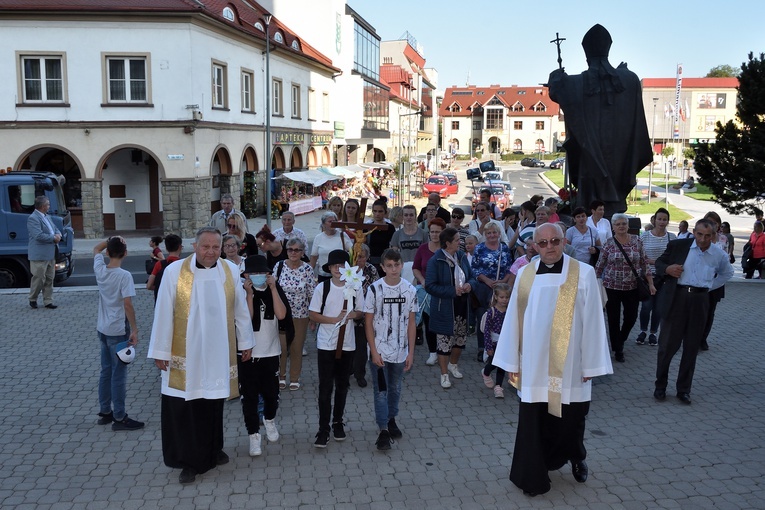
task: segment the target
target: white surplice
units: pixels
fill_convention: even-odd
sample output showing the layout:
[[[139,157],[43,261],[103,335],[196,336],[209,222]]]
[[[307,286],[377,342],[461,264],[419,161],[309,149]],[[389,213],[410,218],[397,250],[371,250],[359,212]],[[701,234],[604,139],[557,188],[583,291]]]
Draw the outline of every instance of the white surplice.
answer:
[[[234,319],[238,351],[254,348],[255,340],[244,288],[240,283],[238,267],[229,261],[220,258],[214,268],[202,270],[196,267],[196,255],[192,255],[190,269],[194,274],[187,331],[186,350],[186,391],[169,387],[169,370],[162,371],[162,394],[187,400],[228,398],[230,391],[229,349],[225,291],[224,286],[226,277],[222,264],[227,264],[234,279],[235,295]],[[164,272],[156,303],[152,332],[147,358],[170,361],[172,349],[174,306],[178,281],[183,263],[183,259],[167,266]]]
[[[548,401],[548,383],[550,340],[553,317],[560,288],[565,282],[571,259],[565,255],[562,274],[537,274],[532,285],[523,321],[523,337],[522,356],[519,343],[518,293],[523,271],[536,271],[540,263],[538,259],[523,267],[518,273],[493,360],[493,364],[509,372],[521,372],[521,388],[518,392],[522,402],[533,403]],[[562,404],[591,401],[591,381],[583,382],[583,377],[593,377],[613,373],[598,282],[593,268],[586,264],[580,264],[580,273],[568,349],[564,367],[561,398]]]

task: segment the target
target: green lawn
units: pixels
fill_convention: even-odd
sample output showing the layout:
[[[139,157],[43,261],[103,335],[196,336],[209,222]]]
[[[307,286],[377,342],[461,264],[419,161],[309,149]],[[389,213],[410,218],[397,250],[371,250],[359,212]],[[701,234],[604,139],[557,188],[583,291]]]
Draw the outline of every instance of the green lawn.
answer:
[[[658,181],[658,180],[662,181],[665,179],[665,175],[666,174],[655,171],[653,173],[653,179],[654,181]],[[647,179],[650,177],[649,172],[648,170],[643,170],[637,174],[637,178],[640,179]],[[671,176],[669,180],[673,179]]]
[[[634,204],[630,201],[628,196],[628,207],[627,214],[632,215],[648,215],[652,214],[660,207],[665,207],[664,199],[652,198],[650,205],[645,199],[641,200]],[[672,222],[677,222],[684,219],[686,220],[692,217],[685,212],[671,204],[670,203],[668,208]],[[558,187],[563,187],[564,179],[562,170],[548,170],[544,175],[549,179]],[[661,179],[665,178],[663,174],[654,173],[654,177]],[[697,198],[695,194],[690,196]],[[699,186],[700,190],[704,186]],[[649,177],[646,171],[646,177]]]
[[[709,201],[714,201],[714,195],[709,188],[705,186],[700,184],[696,184],[696,192],[690,193],[686,192],[685,194],[691,198],[698,200]]]

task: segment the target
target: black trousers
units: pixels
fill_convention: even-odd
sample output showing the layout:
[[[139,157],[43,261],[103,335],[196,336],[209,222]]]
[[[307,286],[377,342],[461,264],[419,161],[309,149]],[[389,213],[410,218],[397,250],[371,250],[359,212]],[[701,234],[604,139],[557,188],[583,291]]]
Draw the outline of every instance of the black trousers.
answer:
[[[279,402],[279,388],[278,384],[279,372],[279,356],[262,358],[253,358],[246,362],[238,361],[239,377],[239,384],[243,416],[248,435],[259,433],[260,422],[258,410],[260,397],[263,396],[264,406],[263,418],[270,421],[275,418]]]
[[[539,494],[547,493],[550,488],[550,480],[547,471],[559,469],[569,461],[577,462],[586,459],[586,450],[584,445],[585,420],[589,410],[589,402],[577,402],[562,406],[562,418],[548,414],[548,403],[526,403],[520,402],[519,418],[510,476],[510,480],[524,491]]]
[[[677,288],[674,294],[672,303],[662,319],[657,356],[657,365],[655,389],[667,390],[669,367],[674,356],[682,344],[683,350],[676,385],[677,393],[690,393],[695,366],[700,343],[703,336],[710,304],[708,293],[689,293],[686,289]]]
[[[366,370],[366,366],[368,358],[366,333],[363,324],[359,325],[354,325],[355,336],[356,340],[356,348],[354,352],[353,365],[353,375],[357,380],[365,378]]]
[[[354,351],[343,351],[340,359],[336,359],[334,350],[325,350],[319,349],[317,353],[319,385],[318,403],[319,407],[319,429],[325,431],[330,432],[330,414],[333,423],[342,422],[349,385],[349,380],[352,370]],[[332,404],[332,396],[334,388],[334,410]]]
[[[216,466],[216,457],[223,447],[223,413],[224,399],[198,399],[187,401],[182,398],[161,395],[161,416],[162,446],[165,465],[172,468],[192,468],[198,473],[203,473]]]
[[[637,289],[626,291],[615,290],[606,288],[608,300],[606,304],[606,310],[608,321],[608,328],[612,351],[618,353],[622,353],[624,344],[638,317],[638,312],[639,302]],[[620,313],[623,308],[623,319],[620,326]]]

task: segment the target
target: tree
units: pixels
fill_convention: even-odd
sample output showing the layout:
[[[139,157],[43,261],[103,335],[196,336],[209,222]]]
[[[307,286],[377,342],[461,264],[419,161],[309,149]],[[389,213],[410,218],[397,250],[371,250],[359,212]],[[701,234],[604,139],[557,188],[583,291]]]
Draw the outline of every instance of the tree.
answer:
[[[663,148],[661,152],[664,157],[669,157],[673,155],[674,153],[674,148],[668,145]]]
[[[738,77],[740,74],[740,70],[729,65],[725,64],[713,67],[706,75],[707,78],[730,77]]]
[[[725,124],[717,123],[715,144],[699,144],[695,161],[695,168],[701,183],[710,188],[715,197],[715,201],[727,211],[734,214],[744,211],[751,213],[765,202],[765,53],[760,53],[759,58],[754,58],[754,53],[749,53],[747,62],[742,64],[742,70],[739,79],[737,114],[739,125],[730,120]]]

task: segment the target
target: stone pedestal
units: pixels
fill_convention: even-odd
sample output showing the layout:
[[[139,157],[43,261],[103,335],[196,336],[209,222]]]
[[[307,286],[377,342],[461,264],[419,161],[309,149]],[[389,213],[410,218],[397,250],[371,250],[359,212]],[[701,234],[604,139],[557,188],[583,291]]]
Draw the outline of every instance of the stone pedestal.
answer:
[[[194,237],[198,229],[209,224],[210,219],[209,206],[209,193],[211,182],[211,177],[196,179],[184,179],[162,180],[162,188],[164,219],[164,234],[174,233],[184,238],[190,238]]]
[[[98,239],[103,238],[104,234],[103,215],[102,185],[102,180],[83,180],[80,181],[82,193],[82,229],[84,237],[88,239]]]

